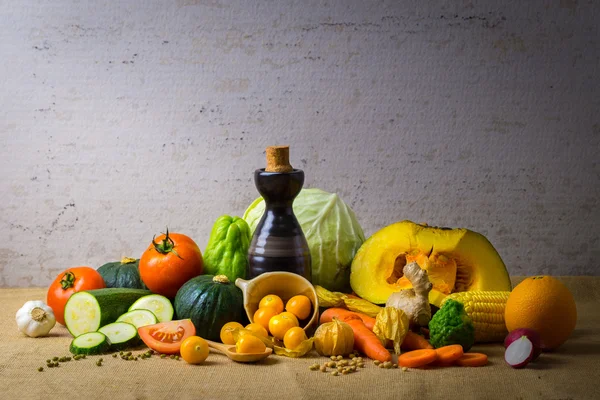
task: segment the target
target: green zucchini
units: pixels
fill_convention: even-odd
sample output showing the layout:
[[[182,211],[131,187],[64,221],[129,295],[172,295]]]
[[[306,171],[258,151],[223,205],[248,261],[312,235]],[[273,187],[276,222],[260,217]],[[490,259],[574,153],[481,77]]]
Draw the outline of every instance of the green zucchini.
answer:
[[[138,334],[137,329],[134,325],[126,322],[115,322],[104,326],[99,329],[98,332],[103,333],[109,339],[111,350],[120,350],[140,344],[140,338]]]
[[[110,343],[106,335],[100,332],[89,332],[78,336],[72,340],[69,349],[72,354],[87,354],[85,355],[100,354],[106,352],[110,349]]]
[[[129,307],[137,300],[151,293],[149,290],[136,289],[114,288],[106,288],[94,290],[77,292],[70,297],[65,306],[64,314],[65,324],[72,336],[76,337],[84,333],[97,331],[101,327],[117,320],[118,317],[127,312]]]
[[[151,311],[143,309],[136,309],[128,312],[120,316],[117,320],[117,322],[126,322],[131,324],[138,328],[143,326],[150,325],[158,323],[158,319]]]
[[[142,297],[137,300],[130,306],[129,311],[142,309],[151,311],[157,318],[159,322],[167,322],[173,320],[174,309],[170,300],[164,296],[156,294],[151,294],[146,296]]]

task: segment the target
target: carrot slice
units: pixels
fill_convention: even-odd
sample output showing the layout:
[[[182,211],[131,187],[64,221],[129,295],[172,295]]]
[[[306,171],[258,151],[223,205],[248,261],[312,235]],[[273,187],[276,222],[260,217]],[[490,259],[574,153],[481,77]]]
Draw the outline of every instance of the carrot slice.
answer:
[[[463,356],[456,360],[455,363],[456,365],[470,367],[478,367],[487,365],[488,361],[487,355],[480,353],[464,353]]]
[[[421,367],[436,361],[438,356],[436,351],[432,349],[418,349],[401,354],[398,358],[398,365],[404,367],[414,368]]]
[[[452,364],[457,360],[461,358],[464,354],[462,346],[458,344],[449,345],[438,348],[435,350],[437,354],[437,359],[436,364],[442,366],[448,366]]]

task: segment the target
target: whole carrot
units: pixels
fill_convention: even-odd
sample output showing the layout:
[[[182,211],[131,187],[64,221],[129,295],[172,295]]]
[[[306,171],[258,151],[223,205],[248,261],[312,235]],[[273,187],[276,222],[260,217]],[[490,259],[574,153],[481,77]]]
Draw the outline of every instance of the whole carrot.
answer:
[[[404,350],[432,349],[434,347],[422,336],[409,330],[406,335],[400,347]]]
[[[331,322],[334,317],[335,317],[345,322],[344,318],[352,316],[357,316],[364,324],[368,329],[372,331],[375,323],[375,318],[369,316],[365,314],[354,312],[341,308],[333,307],[328,309],[321,314],[320,320],[320,324]]]
[[[350,315],[341,319],[352,327],[354,335],[354,348],[366,356],[372,359],[382,361],[380,362],[391,361],[391,355],[381,343],[378,337],[370,330],[367,327],[360,317],[355,315]]]

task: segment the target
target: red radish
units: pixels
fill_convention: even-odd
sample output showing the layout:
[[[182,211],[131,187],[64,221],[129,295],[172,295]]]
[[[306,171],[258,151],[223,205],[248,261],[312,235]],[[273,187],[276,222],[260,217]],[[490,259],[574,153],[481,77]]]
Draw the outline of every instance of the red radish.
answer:
[[[534,347],[532,343],[527,336],[521,336],[521,337],[512,342],[505,350],[505,360],[511,367],[516,368],[522,368],[526,366],[531,360],[533,356],[534,351]]]
[[[523,336],[527,337],[531,342],[533,346],[533,355],[531,361],[536,360],[542,352],[541,346],[541,342],[539,334],[535,331],[531,329],[527,328],[521,328],[511,331],[506,337],[504,343],[504,347],[506,348],[512,343]]]

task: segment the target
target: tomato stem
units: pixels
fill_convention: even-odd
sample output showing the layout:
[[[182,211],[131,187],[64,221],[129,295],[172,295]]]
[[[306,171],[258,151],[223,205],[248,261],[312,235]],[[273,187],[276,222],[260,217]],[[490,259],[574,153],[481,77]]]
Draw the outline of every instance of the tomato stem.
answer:
[[[66,290],[74,286],[75,280],[75,275],[71,272],[69,271],[65,273],[65,274],[61,280],[60,283],[63,290]]]
[[[155,243],[155,237],[153,237],[152,243],[156,251],[162,254],[166,254],[171,253],[175,254],[178,258],[182,259],[175,249],[175,244],[173,240],[169,236],[169,232],[167,227],[165,237],[160,243]]]

